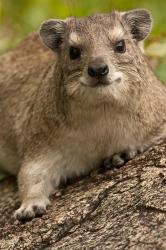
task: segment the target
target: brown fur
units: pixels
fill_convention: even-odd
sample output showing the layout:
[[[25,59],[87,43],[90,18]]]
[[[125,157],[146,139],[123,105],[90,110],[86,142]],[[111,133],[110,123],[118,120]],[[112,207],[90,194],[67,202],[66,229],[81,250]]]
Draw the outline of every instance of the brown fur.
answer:
[[[58,23],[58,28],[48,22],[41,32],[43,40],[55,53],[44,46],[36,33],[30,35],[15,49],[1,56],[0,61],[0,159],[1,168],[19,176],[18,179],[22,205],[16,214],[18,219],[31,218],[38,214],[42,214],[49,203],[48,197],[53,190],[53,186],[58,186],[60,181],[73,176],[83,174],[98,166],[103,159],[127,150],[131,152],[143,151],[147,147],[166,135],[166,89],[157,79],[153,73],[140,47],[140,43],[147,35],[150,29],[149,15],[139,11],[134,14],[139,17],[139,13],[148,20],[140,28],[143,33],[136,34],[137,30],[131,27],[130,20],[134,12],[129,12],[126,19],[125,13],[102,14],[80,19],[70,18],[63,23]],[[110,72],[105,81],[108,85],[99,87],[92,87],[95,80],[90,78],[87,74],[88,63],[98,57],[102,58],[109,66]],[[113,44],[120,39],[125,39],[127,51],[123,55],[113,52]],[[69,57],[68,49],[72,45],[82,49],[81,59],[72,61]],[[62,41],[55,44],[57,34]],[[58,30],[49,36],[49,32],[52,32],[54,28]]]

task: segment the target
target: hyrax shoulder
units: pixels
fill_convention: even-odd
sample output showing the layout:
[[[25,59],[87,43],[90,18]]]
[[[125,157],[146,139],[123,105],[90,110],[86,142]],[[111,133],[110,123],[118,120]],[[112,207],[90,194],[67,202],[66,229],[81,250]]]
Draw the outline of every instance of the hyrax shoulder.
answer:
[[[113,12],[109,14],[99,14],[88,17],[78,18],[69,18],[65,20],[51,19],[42,24],[39,32],[41,41],[37,35],[33,34],[22,43],[16,49],[1,56],[0,63],[0,164],[2,168],[14,173],[18,173],[19,188],[22,204],[15,216],[19,219],[32,218],[37,215],[43,213],[49,203],[49,195],[53,190],[53,186],[58,186],[61,181],[71,177],[87,173],[92,169],[98,167],[105,158],[105,165],[121,165],[166,135],[166,89],[158,80],[152,71],[142,50],[142,43],[148,35],[151,29],[151,16],[147,10],[138,9],[126,12]]]
[[[22,146],[19,142],[22,141],[25,120],[26,122],[28,118],[28,110],[30,110],[37,91],[43,80],[49,71],[53,64],[56,64],[56,55],[52,54],[50,50],[45,47],[41,42],[39,37],[37,33],[32,33],[22,42],[18,46],[18,47],[0,56],[0,89],[1,87],[0,96],[0,151],[1,149],[0,158],[1,158],[0,162],[1,168],[5,168],[10,172],[14,173],[18,172],[18,168],[20,165],[20,157],[22,154],[21,150]]]

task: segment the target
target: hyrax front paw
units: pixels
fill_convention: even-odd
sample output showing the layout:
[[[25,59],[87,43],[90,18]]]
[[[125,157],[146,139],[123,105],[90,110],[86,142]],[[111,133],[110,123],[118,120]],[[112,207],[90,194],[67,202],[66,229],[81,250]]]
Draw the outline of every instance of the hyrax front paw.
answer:
[[[120,153],[114,154],[113,156],[109,157],[104,160],[104,168],[108,169],[112,167],[120,167],[126,163],[128,161],[134,158],[137,154],[138,153],[137,150],[127,150],[125,151],[124,151]]]
[[[25,221],[28,220],[35,218],[34,217],[43,215],[46,211],[47,208],[50,203],[48,199],[46,198],[32,198],[34,199],[30,199],[22,203],[21,207],[17,210],[16,210],[15,214],[15,218],[21,221]]]

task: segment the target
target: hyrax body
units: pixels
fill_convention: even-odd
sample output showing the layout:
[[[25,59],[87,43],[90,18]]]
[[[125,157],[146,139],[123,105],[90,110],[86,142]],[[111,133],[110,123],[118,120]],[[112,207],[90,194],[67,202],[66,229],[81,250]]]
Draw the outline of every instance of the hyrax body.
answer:
[[[166,89],[157,79],[150,68],[142,50],[141,44],[151,30],[151,19],[149,13],[145,10],[134,10],[127,12],[114,12],[110,14],[100,14],[83,18],[71,18],[64,20],[50,20],[42,24],[40,31],[40,36],[44,43],[50,50],[44,46],[38,38],[38,34],[33,34],[14,50],[1,56],[0,61],[0,167],[14,174],[18,174],[19,189],[22,202],[21,206],[16,212],[16,218],[21,219],[32,218],[37,215],[44,213],[49,201],[49,195],[59,183],[69,177],[85,174],[94,168],[99,166],[103,159],[110,157],[113,165],[122,165],[127,157],[129,159],[135,156],[137,152],[142,152],[149,146],[166,135]]]

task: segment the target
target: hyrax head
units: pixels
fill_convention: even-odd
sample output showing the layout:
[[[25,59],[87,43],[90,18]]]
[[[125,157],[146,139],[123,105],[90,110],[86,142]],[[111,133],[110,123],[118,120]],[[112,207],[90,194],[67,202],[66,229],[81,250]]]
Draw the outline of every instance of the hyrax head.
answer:
[[[141,74],[141,67],[144,68],[142,64],[143,53],[142,52],[142,42],[147,36],[151,29],[151,17],[148,11],[140,9],[124,12],[113,12],[109,14],[98,14],[82,18],[76,18],[72,17],[65,20],[52,19],[45,22],[41,25],[40,31],[40,35],[45,45],[57,53],[59,60],[58,60],[63,76],[65,86],[69,95],[79,99],[81,98],[87,101],[97,99],[97,100],[120,99],[127,95],[132,87],[133,83],[140,81],[144,76],[143,70]]]

